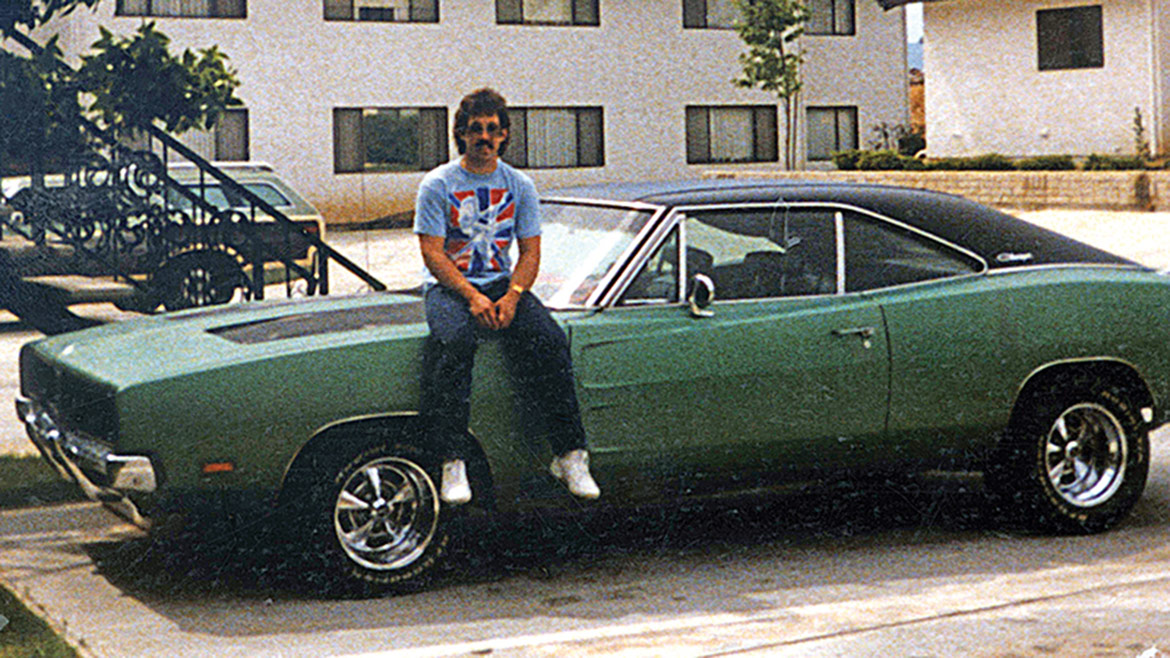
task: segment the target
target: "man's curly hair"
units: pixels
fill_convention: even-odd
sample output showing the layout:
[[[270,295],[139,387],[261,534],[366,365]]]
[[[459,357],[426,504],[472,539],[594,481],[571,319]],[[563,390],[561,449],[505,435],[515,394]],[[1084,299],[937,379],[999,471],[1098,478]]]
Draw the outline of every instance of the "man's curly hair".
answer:
[[[461,101],[454,118],[453,136],[460,156],[467,152],[467,144],[461,134],[466,129],[471,118],[483,116],[496,115],[502,129],[510,129],[510,121],[507,111],[505,98],[493,89],[485,87],[474,91],[465,96]],[[508,141],[506,138],[500,145],[498,151],[501,157],[506,151]]]

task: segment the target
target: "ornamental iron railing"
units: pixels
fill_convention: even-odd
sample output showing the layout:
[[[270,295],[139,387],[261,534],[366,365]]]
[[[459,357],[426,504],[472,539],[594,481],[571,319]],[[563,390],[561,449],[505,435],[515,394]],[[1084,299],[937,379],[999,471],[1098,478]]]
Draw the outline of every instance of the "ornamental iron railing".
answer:
[[[113,139],[108,132],[88,121],[81,126],[88,149],[84,155],[56,167],[33,167],[28,175],[5,179],[4,201],[11,210],[0,213],[0,223],[44,250],[50,246],[67,256],[69,273],[111,276],[137,289],[120,306],[146,311],[162,306],[169,310],[227,302],[233,299],[264,299],[267,284],[283,282],[290,297],[296,289],[308,295],[329,294],[329,265],[336,262],[374,290],[385,290],[385,285],[322,241],[318,220],[294,219],[156,126],[146,127],[137,149]],[[212,203],[207,191],[216,189],[234,198],[232,204]],[[191,164],[182,181],[176,180],[171,165],[181,159]],[[40,47],[23,35],[8,34],[32,52]],[[12,257],[3,253],[0,268],[14,268]],[[8,284],[0,280],[0,296]]]

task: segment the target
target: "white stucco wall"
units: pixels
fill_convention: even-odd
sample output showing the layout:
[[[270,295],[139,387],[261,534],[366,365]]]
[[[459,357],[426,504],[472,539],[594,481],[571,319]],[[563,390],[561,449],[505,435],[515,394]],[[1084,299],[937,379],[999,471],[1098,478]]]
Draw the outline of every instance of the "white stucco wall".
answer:
[[[773,95],[733,88],[742,44],[732,30],[683,30],[681,0],[600,0],[601,27],[544,27],[496,25],[494,0],[442,0],[439,24],[324,21],[321,0],[248,0],[248,19],[151,18],[178,48],[218,44],[239,71],[242,84],[238,94],[248,107],[251,158],[268,162],[321,209],[329,221],[362,221],[409,209],[422,173],[333,174],[332,111],[335,107],[447,106],[450,119],[462,94],[485,84],[499,89],[513,105],[588,105],[604,107],[606,166],[599,168],[530,170],[542,188],[596,181],[693,177],[712,167],[686,165],[684,107],[689,104],[770,103]],[[857,0],[857,37],[806,37],[805,104],[858,104],[862,129],[879,122],[907,122],[903,11],[881,12],[873,0]],[[104,0],[95,14],[83,9],[63,21],[65,45],[76,50],[96,39],[98,24],[127,35],[144,19],[114,17],[115,0]]]
[[[1164,14],[1164,0],[1015,0],[952,0],[924,4],[927,144],[931,156],[968,155],[991,152],[1014,156],[1044,154],[1130,154],[1134,153],[1133,109],[1140,108],[1152,142],[1161,134],[1153,128],[1158,100],[1153,83],[1152,5]],[[1102,4],[1104,68],[1045,71],[1038,70],[1036,10]]]

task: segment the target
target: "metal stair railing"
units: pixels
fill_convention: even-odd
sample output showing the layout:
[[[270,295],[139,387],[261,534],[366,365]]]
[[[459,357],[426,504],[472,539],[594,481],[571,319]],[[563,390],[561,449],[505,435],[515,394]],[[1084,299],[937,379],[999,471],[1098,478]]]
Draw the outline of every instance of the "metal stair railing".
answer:
[[[246,298],[263,299],[266,267],[271,262],[282,266],[289,296],[294,277],[306,281],[306,294],[329,294],[329,261],[335,261],[374,290],[386,290],[385,285],[324,242],[315,229],[302,226],[157,126],[146,126],[147,151],[136,151],[113,139],[107,131],[83,118],[83,126],[93,149],[86,159],[60,175],[61,186],[45,187],[31,171],[29,186],[18,191],[8,203],[19,212],[18,221],[8,220],[9,226],[41,245],[47,233],[58,237],[99,268],[104,264],[109,274],[137,286],[149,309],[168,294],[173,299],[175,276],[200,274],[181,285],[197,288],[180,306],[228,301],[236,288],[243,289]],[[189,187],[171,177],[168,166],[172,150],[199,169],[199,183]],[[208,177],[232,194],[247,201],[247,208],[220,208],[205,199]],[[38,55],[43,49],[23,33],[6,33],[31,52]],[[191,204],[186,210],[172,204],[175,195]],[[153,140],[161,143],[162,159],[153,150]],[[311,253],[309,268],[298,262]],[[274,227],[281,240],[264,240],[272,236]],[[251,267],[251,278],[243,276],[246,267]]]

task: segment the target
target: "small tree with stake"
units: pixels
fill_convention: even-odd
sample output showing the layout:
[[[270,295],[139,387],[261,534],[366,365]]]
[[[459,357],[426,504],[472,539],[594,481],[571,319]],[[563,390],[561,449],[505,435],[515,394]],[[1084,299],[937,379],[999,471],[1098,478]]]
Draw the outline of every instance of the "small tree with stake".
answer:
[[[785,132],[784,165],[788,170],[792,168],[797,156],[796,121],[797,103],[802,84],[799,67],[804,58],[795,43],[804,30],[804,24],[808,17],[808,10],[802,0],[734,0],[741,13],[741,20],[737,22],[735,28],[747,47],[747,52],[740,54],[739,59],[744,73],[732,82],[740,88],[756,88],[777,94],[784,108]]]

